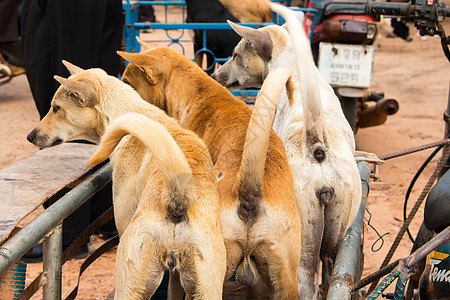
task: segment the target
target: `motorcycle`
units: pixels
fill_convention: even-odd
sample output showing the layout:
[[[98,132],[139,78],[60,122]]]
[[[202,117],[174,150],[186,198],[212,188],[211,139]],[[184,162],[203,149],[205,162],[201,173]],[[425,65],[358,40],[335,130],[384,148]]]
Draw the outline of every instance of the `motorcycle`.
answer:
[[[372,45],[376,38],[378,30],[377,25],[377,18],[367,14],[357,5],[363,2],[356,0],[348,0],[344,2],[338,2],[334,0],[306,0],[305,6],[309,9],[314,9],[318,11],[316,25],[314,20],[314,13],[308,12],[303,22],[308,34],[312,32],[311,45],[315,60],[321,74],[335,90],[335,94],[339,97],[343,111],[354,132],[359,128],[381,125],[386,121],[387,117],[396,113],[399,109],[399,103],[394,99],[385,99],[383,92],[374,93],[368,90],[372,83],[372,69],[374,49]]]

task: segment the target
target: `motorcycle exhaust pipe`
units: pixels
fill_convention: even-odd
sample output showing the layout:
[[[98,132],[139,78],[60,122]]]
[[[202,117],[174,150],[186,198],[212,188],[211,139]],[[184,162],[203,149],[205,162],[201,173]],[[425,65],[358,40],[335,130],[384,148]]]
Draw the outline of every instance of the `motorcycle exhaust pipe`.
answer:
[[[358,111],[358,127],[363,128],[375,126],[383,124],[387,120],[387,116],[395,114],[399,110],[399,106],[398,102],[394,99],[383,99],[378,101],[377,101],[375,105],[372,105],[363,110]]]

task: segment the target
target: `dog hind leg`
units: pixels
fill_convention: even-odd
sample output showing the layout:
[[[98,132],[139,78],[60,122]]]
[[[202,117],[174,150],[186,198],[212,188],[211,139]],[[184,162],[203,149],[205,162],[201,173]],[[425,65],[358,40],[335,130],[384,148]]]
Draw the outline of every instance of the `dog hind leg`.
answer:
[[[320,252],[323,234],[325,226],[324,223],[324,207],[323,207],[314,193],[308,194],[296,194],[296,198],[302,200],[297,200],[302,224],[302,249],[300,257],[300,263],[297,270],[298,284],[298,298],[307,300],[312,299],[317,299],[319,290],[318,284],[320,257]],[[297,176],[297,178],[304,178],[304,176]],[[302,190],[299,186],[296,190]]]
[[[158,244],[154,243],[148,235],[142,231],[142,224],[134,220],[127,228],[121,238],[117,253],[116,266],[116,278],[115,282],[116,286],[115,295],[115,299],[149,299],[154,293],[162,281],[164,273],[164,268],[160,258],[164,252]]]
[[[337,253],[338,244],[344,233],[346,228],[346,223],[342,220],[348,220],[348,214],[342,211],[342,204],[340,201],[336,201],[333,206],[326,206],[325,211],[325,226],[320,255],[322,263],[322,282],[321,293],[325,300],[330,283],[331,285],[332,274]],[[333,200],[338,200],[339,198]]]
[[[269,242],[270,246],[264,243],[255,249],[252,254],[258,267],[258,271],[260,275],[260,281],[262,281],[268,289],[272,299],[297,299],[297,275],[296,271],[298,267],[299,255],[297,249],[291,239],[287,238],[287,240],[280,243],[275,243]]]
[[[302,250],[300,262],[297,272],[298,282],[298,299],[317,299],[319,290],[318,285],[319,269],[320,259],[321,237],[323,233],[323,222],[319,222],[318,227],[306,234],[302,234]]]
[[[192,251],[188,251],[183,258],[180,259],[180,264],[177,268],[179,276],[179,281],[189,299],[216,300],[222,299],[222,294],[226,268],[225,259],[225,251],[221,251],[216,247],[211,247],[211,244],[221,243],[223,241],[214,240],[214,238],[202,245],[201,242],[196,245],[189,246],[189,249],[195,249]]]

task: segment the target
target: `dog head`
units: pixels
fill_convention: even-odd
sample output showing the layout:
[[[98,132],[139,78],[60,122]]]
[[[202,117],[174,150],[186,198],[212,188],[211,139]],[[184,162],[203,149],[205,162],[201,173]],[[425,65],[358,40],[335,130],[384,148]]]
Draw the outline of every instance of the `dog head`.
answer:
[[[269,71],[270,65],[276,63],[281,66],[279,59],[280,55],[287,47],[288,39],[288,35],[285,29],[280,26],[272,25],[256,29],[236,24],[228,20],[229,25],[243,38],[234,49],[232,58],[218,69],[212,76],[217,81],[228,88],[260,88]]]
[[[280,26],[272,25],[257,29],[239,25],[229,21],[230,26],[243,38],[234,50],[232,58],[218,69],[212,76],[217,81],[229,89],[238,88],[260,88],[266,77],[272,65],[277,67],[286,66],[291,70],[293,64],[288,59],[294,55],[289,55],[289,39],[287,31]],[[292,104],[294,88],[291,77],[286,83],[286,91],[290,102]]]
[[[129,62],[129,63],[123,74],[122,79],[123,82],[133,87],[141,96],[144,99],[148,102],[166,110],[166,105],[164,101],[164,92],[167,80],[167,72],[166,67],[164,64],[164,60],[160,59],[151,52],[153,51],[146,51],[142,53],[129,53],[120,51],[116,51],[120,56]]]
[[[242,39],[235,48],[231,59],[218,69],[212,76],[217,81],[228,88],[260,88],[268,72],[267,64],[272,58],[273,43],[270,34],[266,29],[257,30],[249,27],[238,25],[230,21],[228,21],[233,30],[240,35]]]
[[[97,101],[97,91],[92,86],[92,80],[94,74],[99,72],[107,74],[102,69],[96,69],[84,70],[63,60],[64,65],[68,68],[72,75],[66,79],[56,75],[54,77],[61,85],[56,92],[51,102],[51,108],[47,114],[32,131],[28,134],[27,139],[38,147],[45,148],[57,145],[67,141],[83,139],[96,143],[100,140],[99,127],[99,114],[96,108]]]

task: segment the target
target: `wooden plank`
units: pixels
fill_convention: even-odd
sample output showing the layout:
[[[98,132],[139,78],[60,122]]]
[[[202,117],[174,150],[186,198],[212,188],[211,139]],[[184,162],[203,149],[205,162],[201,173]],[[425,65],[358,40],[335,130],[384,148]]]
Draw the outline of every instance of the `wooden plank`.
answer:
[[[19,222],[38,207],[46,200],[64,187],[75,181],[87,172],[86,163],[88,159],[96,149],[96,145],[77,143],[67,143],[41,150],[25,159],[16,162],[0,170],[0,244],[4,241]]]

